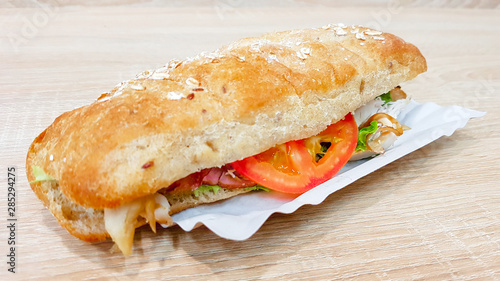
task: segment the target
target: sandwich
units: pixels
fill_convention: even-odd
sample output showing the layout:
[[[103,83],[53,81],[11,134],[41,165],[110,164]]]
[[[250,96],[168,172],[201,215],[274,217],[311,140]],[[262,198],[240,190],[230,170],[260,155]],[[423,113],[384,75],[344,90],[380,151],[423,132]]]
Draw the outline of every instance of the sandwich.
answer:
[[[259,37],[245,38],[212,52],[181,60],[172,60],[162,68],[145,71],[129,81],[122,82],[90,104],[62,114],[34,140],[29,149],[26,161],[27,177],[35,194],[69,233],[82,240],[91,242],[112,239],[124,255],[131,255],[135,229],[146,224],[155,232],[158,224],[164,227],[173,225],[172,215],[197,205],[211,203],[249,192],[273,191],[300,194],[309,190],[333,177],[347,161],[376,155],[384,152],[407,127],[397,121],[395,114],[408,99],[399,85],[426,71],[426,61],[417,48],[394,35],[359,26],[337,24],[317,28],[268,33]]]

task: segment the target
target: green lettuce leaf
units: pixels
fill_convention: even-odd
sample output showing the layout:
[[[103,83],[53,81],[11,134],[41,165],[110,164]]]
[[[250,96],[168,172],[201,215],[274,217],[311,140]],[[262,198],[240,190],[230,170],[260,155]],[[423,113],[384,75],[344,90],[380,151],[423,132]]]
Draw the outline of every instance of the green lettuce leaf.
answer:
[[[212,193],[217,194],[221,188],[219,185],[202,185],[195,190],[194,191],[194,195],[195,197],[199,197],[201,195],[210,192],[214,192]],[[268,192],[271,190],[261,185],[256,185],[254,186],[247,187],[244,189],[252,191],[257,191],[259,190]]]
[[[378,128],[378,124],[375,120],[370,123],[370,126],[366,127],[360,129],[358,135],[358,140],[356,148],[356,152],[363,151],[367,149],[366,139],[367,141],[367,135],[371,133],[375,133]]]
[[[264,191],[268,192],[272,191],[270,189],[260,185],[257,185],[248,187],[244,188],[247,190],[255,191],[259,190],[260,191]]]
[[[30,184],[33,183],[44,181],[51,181],[55,180],[54,178],[47,174],[45,172],[41,167],[34,165],[33,164],[32,169],[33,175],[35,176],[35,180],[29,182]]]
[[[388,103],[393,101],[391,97],[390,91],[386,93],[379,96],[382,101],[384,101],[384,102],[383,106],[384,105]]]
[[[214,192],[212,193],[217,194],[221,187],[217,185],[200,185],[194,192],[195,197],[199,197],[201,195],[210,192]]]

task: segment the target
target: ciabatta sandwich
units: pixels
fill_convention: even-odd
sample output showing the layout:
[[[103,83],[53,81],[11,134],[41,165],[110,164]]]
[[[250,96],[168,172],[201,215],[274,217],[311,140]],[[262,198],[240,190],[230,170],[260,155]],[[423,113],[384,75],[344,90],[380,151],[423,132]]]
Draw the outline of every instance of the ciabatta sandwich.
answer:
[[[426,61],[416,47],[391,34],[360,27],[338,24],[318,28],[271,33],[258,37],[243,39],[211,53],[206,53],[181,61],[172,60],[163,68],[143,72],[134,79],[120,84],[91,104],[62,114],[33,141],[27,156],[27,176],[34,191],[62,225],[73,235],[85,241],[99,241],[111,237],[126,256],[131,253],[135,228],[148,223],[154,231],[157,223],[171,226],[173,214],[200,204],[213,202],[258,189],[269,189],[281,192],[301,193],[328,179],[355,153],[369,150],[371,154],[383,152],[381,137],[402,132],[404,126],[384,115],[371,120],[361,117],[366,132],[358,134],[359,126],[351,113],[383,94],[397,91],[399,84],[415,77],[426,70]]]

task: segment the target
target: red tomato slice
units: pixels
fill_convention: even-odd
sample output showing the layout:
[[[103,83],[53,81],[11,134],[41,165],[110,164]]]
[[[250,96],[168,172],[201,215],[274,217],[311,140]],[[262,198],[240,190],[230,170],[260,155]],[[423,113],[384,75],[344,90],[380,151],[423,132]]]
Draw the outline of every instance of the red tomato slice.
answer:
[[[333,177],[348,161],[355,149],[358,138],[358,129],[352,114],[348,114],[340,121],[327,127],[327,129],[315,136],[305,139],[296,141],[292,141],[279,145],[259,154],[231,163],[232,167],[241,174],[255,182],[270,189],[281,192],[298,194],[303,193],[324,182]],[[326,152],[321,152],[321,146],[330,143],[330,145]],[[317,161],[317,154],[324,155]]]

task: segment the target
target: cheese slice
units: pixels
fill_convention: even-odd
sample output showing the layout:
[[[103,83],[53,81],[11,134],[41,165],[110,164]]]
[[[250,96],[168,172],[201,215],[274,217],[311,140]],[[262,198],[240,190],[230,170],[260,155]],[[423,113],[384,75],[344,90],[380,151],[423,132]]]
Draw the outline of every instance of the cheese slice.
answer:
[[[170,206],[165,196],[158,193],[146,196],[120,206],[116,208],[108,208],[104,210],[104,214],[105,228],[124,256],[129,256],[132,252],[132,248],[135,229],[147,223],[148,223],[154,232],[156,232],[156,223],[159,223],[163,225],[172,225],[173,223],[172,219],[169,214]]]

